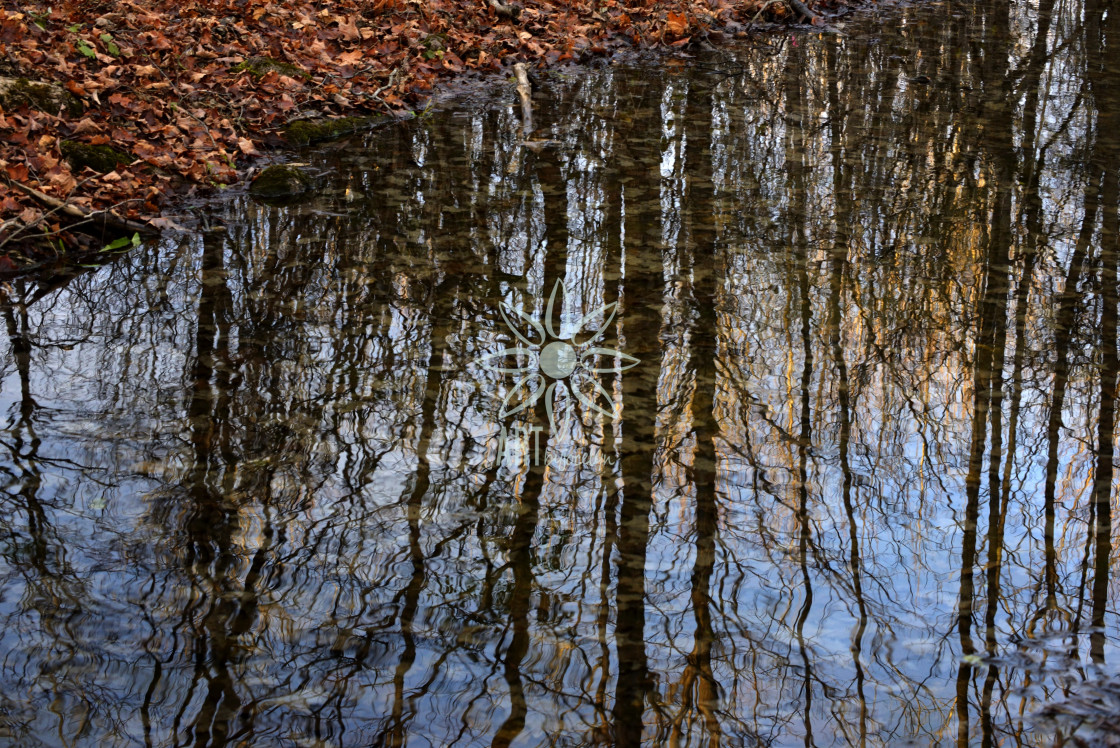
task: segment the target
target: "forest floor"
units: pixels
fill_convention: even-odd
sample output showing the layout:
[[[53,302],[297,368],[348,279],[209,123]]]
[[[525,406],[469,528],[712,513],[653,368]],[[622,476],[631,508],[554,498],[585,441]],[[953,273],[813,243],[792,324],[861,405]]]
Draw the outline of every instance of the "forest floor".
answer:
[[[69,0],[50,2],[3,2],[0,6],[0,274],[133,240],[131,234],[174,226],[160,211],[171,199],[236,183],[252,163],[272,150],[316,139],[320,130],[291,124],[360,117],[403,116],[424,106],[440,79],[469,71],[502,72],[518,61],[543,68],[636,47],[684,50],[749,34],[758,24],[822,22],[824,17],[846,6],[845,0],[812,0],[812,11],[798,0],[534,0],[330,0],[279,2],[268,0]],[[362,126],[370,120],[349,119],[333,123],[336,130]]]

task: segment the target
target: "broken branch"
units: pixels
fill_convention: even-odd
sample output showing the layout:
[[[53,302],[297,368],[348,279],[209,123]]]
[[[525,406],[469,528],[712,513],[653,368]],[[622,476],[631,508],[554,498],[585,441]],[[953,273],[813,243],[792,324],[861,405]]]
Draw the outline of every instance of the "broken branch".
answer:
[[[522,138],[526,140],[533,129],[532,119],[531,84],[529,80],[527,67],[525,63],[516,63],[513,68],[517,83],[517,90],[521,101],[522,123]]]
[[[498,16],[512,20],[517,20],[521,13],[522,9],[519,5],[512,3],[507,4],[503,3],[499,0],[488,0],[489,7],[493,9]]]
[[[822,22],[818,21],[819,17],[800,0],[786,0],[789,5],[794,12],[804,18],[810,23],[814,25],[818,25]]]
[[[158,230],[148,224],[130,220],[117,215],[110,210],[87,211],[77,206],[49,196],[31,187],[12,180],[10,184],[44,205],[59,213],[82,223],[93,221],[111,229],[148,235],[158,234]]]

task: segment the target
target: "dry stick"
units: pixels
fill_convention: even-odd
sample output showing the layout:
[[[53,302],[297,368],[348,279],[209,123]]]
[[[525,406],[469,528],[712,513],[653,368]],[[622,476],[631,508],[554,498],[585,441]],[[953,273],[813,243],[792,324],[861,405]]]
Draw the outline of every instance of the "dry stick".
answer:
[[[516,63],[513,68],[517,83],[517,90],[521,100],[522,122],[522,138],[527,140],[533,129],[532,117],[531,86],[528,76],[527,66],[523,63]]]
[[[3,236],[8,229],[14,227],[19,227],[22,231],[24,226],[18,218],[14,218],[3,222],[0,226],[0,236]],[[6,241],[4,242],[0,242],[0,246],[1,248]]]
[[[790,6],[796,13],[805,18],[811,23],[816,25],[818,17],[817,15],[799,0],[786,0]]]
[[[507,4],[500,2],[500,0],[488,0],[489,7],[493,9],[498,16],[508,18],[511,20],[517,20],[521,13],[522,9],[517,5],[511,3]]]
[[[17,218],[6,221],[0,228],[0,234],[3,238],[0,242],[0,252],[10,243],[17,241],[26,241],[36,238],[52,238],[52,233],[48,231],[40,234],[27,234],[26,232],[39,227],[47,219],[58,210],[54,209],[46,212],[30,223],[21,223]],[[15,227],[15,231],[7,235],[4,235],[9,227]]]
[[[385,104],[384,100],[380,96],[381,92],[398,84],[398,76],[402,68],[399,66],[391,71],[389,78],[385,85],[373,92],[372,96]]]
[[[11,180],[9,183],[45,205],[68,217],[84,222],[90,220],[97,219],[107,227],[119,230],[150,235],[159,233],[157,229],[148,224],[134,221],[116,215],[111,210],[91,211],[87,212],[79,207],[59,200],[44,194],[24,184]]]
[[[528,77],[527,66],[523,63],[518,63],[513,66],[518,92],[521,102],[522,127],[521,138],[521,145],[525,145],[533,129],[532,118],[531,87]],[[516,174],[520,167],[521,148],[516,148],[505,172],[510,175]]]
[[[757,21],[766,10],[771,6],[775,4],[781,3],[785,0],[767,0],[755,14],[748,24],[748,31],[752,29]]]
[[[28,234],[27,232],[39,227],[48,219],[60,211],[60,207],[53,207],[42,214],[32,222],[24,224],[15,218],[5,222],[0,228],[0,236],[11,226],[16,226],[16,230],[3,238],[0,242],[0,250],[13,241],[26,241],[37,238],[52,238],[54,232],[47,231],[40,234]],[[90,180],[86,179],[79,183],[75,189],[82,187]],[[71,225],[67,227],[70,228],[89,221],[82,221]]]

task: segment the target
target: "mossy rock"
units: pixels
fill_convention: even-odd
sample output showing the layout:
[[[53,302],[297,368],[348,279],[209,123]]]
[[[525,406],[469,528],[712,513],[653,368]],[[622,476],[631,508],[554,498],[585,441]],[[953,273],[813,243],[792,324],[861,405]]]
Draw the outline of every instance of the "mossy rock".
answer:
[[[134,157],[127,153],[106,145],[93,145],[72,141],[62,141],[60,145],[61,151],[76,172],[87,166],[100,173],[107,173],[115,170],[118,165],[127,165],[133,161]]]
[[[81,101],[57,84],[34,81],[23,78],[0,78],[0,106],[8,112],[25,105],[33,109],[54,114],[64,111],[71,116],[75,117],[82,114],[84,107]]]
[[[255,78],[260,78],[272,71],[292,78],[301,78],[308,81],[313,77],[306,71],[296,65],[266,57],[251,57],[233,67],[232,72],[248,72]]]
[[[249,186],[249,193],[265,202],[287,202],[304,195],[315,188],[318,180],[310,173],[299,165],[291,164],[275,164],[267,167],[259,173]]]
[[[328,140],[356,132],[371,129],[391,120],[387,115],[372,115],[370,116],[354,116],[335,119],[312,119],[289,122],[283,129],[284,138],[292,145],[305,145]]]

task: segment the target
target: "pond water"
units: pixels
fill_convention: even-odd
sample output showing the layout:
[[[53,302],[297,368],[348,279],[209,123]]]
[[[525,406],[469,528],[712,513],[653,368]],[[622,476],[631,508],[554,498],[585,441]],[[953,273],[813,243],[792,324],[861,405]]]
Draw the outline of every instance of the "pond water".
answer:
[[[0,744],[26,746],[1053,745],[1071,733],[1098,744],[1115,721],[1120,629],[1113,522],[1120,270],[1120,17],[1104,3],[931,3],[855,15],[835,33],[803,30],[689,58],[617,61],[549,76],[535,97],[535,130],[523,146],[516,97],[504,81],[439,108],[433,115],[303,154],[327,175],[322,191],[300,206],[268,207],[234,194],[206,208],[198,229],[67,278],[4,285],[0,479]]]

